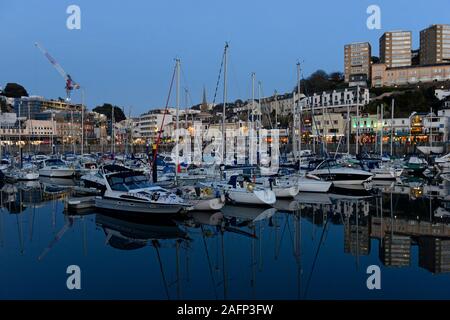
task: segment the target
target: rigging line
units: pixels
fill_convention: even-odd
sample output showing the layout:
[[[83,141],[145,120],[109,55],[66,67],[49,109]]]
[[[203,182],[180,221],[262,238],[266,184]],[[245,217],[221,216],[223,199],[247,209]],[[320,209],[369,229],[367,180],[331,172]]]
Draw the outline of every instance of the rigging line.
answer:
[[[308,276],[307,284],[305,289],[304,298],[306,298],[306,297],[312,276],[318,256],[321,247],[325,232],[327,228],[329,219],[327,215],[327,219],[320,238],[318,247],[314,258],[313,263],[309,277]]]
[[[160,269],[165,290],[166,296],[167,294],[167,299],[170,300],[170,296],[169,294],[168,287],[164,271],[160,254],[159,247],[160,243],[156,240],[152,240],[153,247],[154,247],[156,251]]]
[[[212,268],[210,257],[207,245],[204,234],[204,229],[203,225],[201,225],[202,237],[206,255],[207,257],[209,270],[211,279],[213,284],[214,292],[216,300],[218,299],[218,293],[217,295],[216,285]]]
[[[216,99],[218,90],[220,83],[221,76],[224,62],[225,56],[225,50],[227,49],[224,49],[221,62],[218,76],[215,89],[213,100],[213,106],[215,103]]]

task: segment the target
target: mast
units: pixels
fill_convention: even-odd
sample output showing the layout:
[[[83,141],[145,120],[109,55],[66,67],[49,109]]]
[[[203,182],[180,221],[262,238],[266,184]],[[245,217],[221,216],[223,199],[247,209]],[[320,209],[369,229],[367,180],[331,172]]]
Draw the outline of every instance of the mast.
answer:
[[[258,103],[257,116],[256,131],[256,135],[257,141],[256,139],[257,147],[256,145],[257,157],[257,163],[259,166],[260,158],[260,131],[262,127],[261,119],[262,115],[262,89],[262,85],[261,81],[258,81]]]
[[[253,127],[254,119],[255,99],[255,72],[251,72],[252,86],[252,99],[251,108],[248,110],[247,115],[248,119],[247,120],[247,127],[249,131],[248,131],[251,135],[248,140],[248,145],[247,149],[249,154],[248,157],[249,163],[247,164],[251,165],[253,163],[251,163],[253,159],[252,149],[253,139]],[[250,114],[251,112],[251,116],[250,118]]]
[[[81,155],[85,154],[84,153],[84,90],[85,89],[81,88]]]
[[[429,138],[430,150],[429,155],[431,155],[432,143],[432,124],[433,114],[432,107],[430,107],[430,111],[429,126]]]
[[[390,146],[390,154],[392,158],[393,156],[393,146],[394,128],[394,110],[395,104],[394,99],[392,99],[391,106],[391,129]]]
[[[383,154],[383,146],[384,122],[384,105],[383,103],[380,107],[381,119],[381,124],[380,141],[380,155],[382,158]]]
[[[184,88],[185,98],[185,128],[187,131],[188,127],[188,89],[186,88]],[[192,125],[193,127],[193,122]]]
[[[22,153],[21,136],[22,127],[21,124],[21,113],[22,99],[19,103],[19,116],[18,120],[19,124],[19,147],[20,165],[20,169],[22,166]]]
[[[275,129],[278,129],[278,111],[279,105],[278,100],[277,91],[275,90],[274,94],[276,106],[275,107]]]
[[[51,136],[52,150],[52,154],[56,153],[55,152],[54,137],[55,130],[54,121],[54,112],[53,109],[51,114],[52,120],[52,129]]]
[[[375,135],[375,146],[374,151],[377,152],[378,148],[378,138],[379,134],[378,133],[380,121],[380,106],[377,106],[376,126]]]
[[[74,128],[74,121],[73,110],[71,110],[71,128],[70,132],[71,130],[72,144],[72,153],[75,154],[75,145]]]
[[[222,125],[222,163],[224,163],[225,155],[225,131],[226,111],[227,91],[227,58],[228,46],[228,42],[225,43],[224,54],[224,77],[223,84],[224,88],[223,93],[223,104]]]
[[[179,102],[180,81],[180,60],[178,57],[176,60],[176,114],[176,131],[175,140],[176,144],[175,147],[176,157],[175,162],[176,160],[175,177],[175,184],[177,181],[178,170],[179,162],[179,131],[178,133],[179,125]]]
[[[115,129],[114,127],[115,117],[114,113],[115,109],[114,105],[112,105],[111,110],[111,152],[113,156],[115,152]]]
[[[301,167],[301,160],[302,140],[302,119],[300,101],[300,77],[301,71],[300,64],[301,63],[297,62],[297,99],[298,119],[299,141],[299,146],[298,150],[299,154],[299,169],[298,167],[299,171]]]
[[[28,151],[30,155],[31,153],[31,141],[32,135],[30,134],[34,131],[32,127],[31,116],[30,108],[30,104],[28,102],[28,120],[30,124],[30,131],[32,131],[28,133],[29,137],[28,142]]]
[[[359,114],[359,84],[357,87],[357,95],[356,114],[356,143],[355,150],[356,156],[359,152],[359,127],[360,123]]]
[[[350,154],[350,141],[351,123],[350,114],[349,105],[350,104],[346,103],[347,105],[347,153]]]
[[[292,118],[293,118],[292,129],[292,150],[294,161],[298,160],[297,159],[298,152],[297,151],[297,144],[295,131],[296,125],[296,121],[295,102],[296,94],[294,90],[292,99],[293,99],[292,103],[293,107]]]

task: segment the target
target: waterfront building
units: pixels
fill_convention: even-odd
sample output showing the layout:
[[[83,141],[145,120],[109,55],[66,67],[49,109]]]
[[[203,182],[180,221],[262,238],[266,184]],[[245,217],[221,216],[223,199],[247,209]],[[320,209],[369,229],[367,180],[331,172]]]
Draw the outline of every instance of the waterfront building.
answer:
[[[164,118],[164,124],[167,125],[174,121],[173,116],[170,111],[164,114],[164,110],[160,109],[156,109],[143,114],[139,118],[139,125],[140,137],[144,139],[148,142],[155,143],[158,136],[158,133],[162,125]]]
[[[327,113],[320,115],[316,115],[312,121],[307,123],[311,123],[311,137],[321,136],[328,142],[335,142],[346,134],[347,122],[343,115],[339,113]],[[304,129],[309,131],[307,128]]]
[[[411,50],[412,52],[411,31],[399,31],[392,31],[386,32],[380,37],[379,42],[380,58],[380,62],[385,64],[389,68],[402,67],[407,66],[411,66]]]
[[[372,87],[396,86],[411,85],[429,82],[450,80],[450,63],[446,64],[438,64],[422,66],[414,66],[390,68],[387,64],[381,63],[372,65]]]
[[[358,76],[363,78],[359,80],[365,80],[366,82],[370,79],[371,67],[371,47],[370,43],[366,42],[356,42],[344,46],[344,66],[345,82],[355,81],[355,79],[351,79],[351,76]]]
[[[420,32],[420,65],[429,65],[446,63],[450,63],[450,25],[446,24],[434,24]]]

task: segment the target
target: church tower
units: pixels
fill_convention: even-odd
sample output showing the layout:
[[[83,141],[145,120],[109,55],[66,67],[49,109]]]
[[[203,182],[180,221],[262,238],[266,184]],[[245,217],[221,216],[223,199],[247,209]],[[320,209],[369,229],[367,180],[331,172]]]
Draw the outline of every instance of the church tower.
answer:
[[[203,88],[203,98],[202,103],[200,108],[201,112],[207,112],[209,108],[206,97],[206,90],[204,86]]]

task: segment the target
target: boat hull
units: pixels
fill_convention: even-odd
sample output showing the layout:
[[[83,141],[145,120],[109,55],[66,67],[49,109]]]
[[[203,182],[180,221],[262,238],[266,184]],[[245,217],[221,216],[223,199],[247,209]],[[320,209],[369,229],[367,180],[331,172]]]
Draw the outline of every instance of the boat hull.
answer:
[[[256,190],[252,192],[247,192],[243,190],[235,190],[231,189],[226,191],[227,196],[229,200],[233,203],[239,204],[254,205],[273,205],[276,201],[276,197],[274,192],[270,190]]]
[[[65,178],[71,178],[74,174],[74,170],[72,169],[45,169],[45,168],[39,170],[39,175],[42,176],[46,177]]]
[[[298,186],[292,186],[286,187],[278,186],[271,189],[274,191],[276,198],[290,198],[294,197],[298,194],[299,190]]]
[[[299,188],[299,192],[314,192],[323,193],[328,192],[332,185],[332,183],[327,181],[318,180],[306,178],[300,178],[298,182]]]
[[[191,200],[192,205],[193,203],[193,208],[194,210],[203,211],[216,211],[221,210],[224,205],[226,203],[219,198],[210,198],[212,199],[207,199]]]
[[[163,204],[143,202],[129,201],[121,199],[110,198],[104,197],[95,197],[95,207],[98,209],[111,211],[128,212],[147,214],[175,214],[182,211],[187,208],[183,205],[177,204]]]

